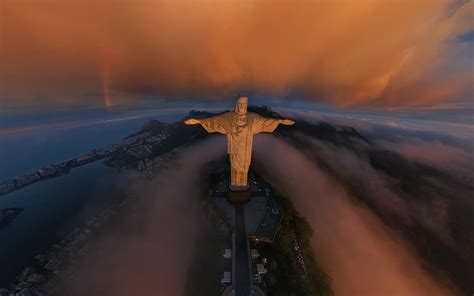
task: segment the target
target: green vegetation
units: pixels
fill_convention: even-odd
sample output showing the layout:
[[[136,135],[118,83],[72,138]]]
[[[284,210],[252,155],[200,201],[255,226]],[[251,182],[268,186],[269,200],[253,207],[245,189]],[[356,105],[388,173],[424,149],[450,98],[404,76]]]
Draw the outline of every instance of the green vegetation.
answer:
[[[285,295],[332,295],[329,278],[317,263],[313,254],[310,243],[310,239],[312,235],[312,229],[306,220],[300,216],[288,199],[279,196],[275,196],[276,200],[281,207],[282,217],[280,227],[276,238],[272,245],[266,244],[261,246],[260,250],[262,257],[267,259],[267,265],[268,272],[264,277],[267,288],[268,295],[276,296]],[[302,255],[303,255],[306,272],[303,269],[301,265],[297,260],[297,252],[294,246],[295,236],[297,241]]]

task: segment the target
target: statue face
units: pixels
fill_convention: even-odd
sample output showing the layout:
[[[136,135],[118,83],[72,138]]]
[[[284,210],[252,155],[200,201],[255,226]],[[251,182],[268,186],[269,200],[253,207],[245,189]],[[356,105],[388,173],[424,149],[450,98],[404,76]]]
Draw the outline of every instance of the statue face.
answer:
[[[248,99],[247,97],[239,97],[236,104],[236,110],[235,110],[237,114],[242,115],[243,115],[247,113],[247,109]]]

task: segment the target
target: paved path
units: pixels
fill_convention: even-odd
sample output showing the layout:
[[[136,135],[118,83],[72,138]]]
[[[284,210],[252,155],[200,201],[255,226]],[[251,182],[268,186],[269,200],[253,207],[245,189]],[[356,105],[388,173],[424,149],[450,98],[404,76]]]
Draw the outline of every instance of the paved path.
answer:
[[[237,204],[235,207],[235,265],[233,270],[235,277],[235,288],[236,296],[250,296],[251,286],[250,278],[249,261],[248,239],[246,233],[245,227],[245,223],[244,206],[241,204]]]

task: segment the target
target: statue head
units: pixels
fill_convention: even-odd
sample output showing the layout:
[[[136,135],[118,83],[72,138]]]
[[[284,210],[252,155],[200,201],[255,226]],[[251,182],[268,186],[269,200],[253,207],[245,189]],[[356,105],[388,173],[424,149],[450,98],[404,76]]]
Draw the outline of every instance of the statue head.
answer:
[[[248,97],[242,96],[237,99],[235,111],[238,115],[245,115],[247,112]]]

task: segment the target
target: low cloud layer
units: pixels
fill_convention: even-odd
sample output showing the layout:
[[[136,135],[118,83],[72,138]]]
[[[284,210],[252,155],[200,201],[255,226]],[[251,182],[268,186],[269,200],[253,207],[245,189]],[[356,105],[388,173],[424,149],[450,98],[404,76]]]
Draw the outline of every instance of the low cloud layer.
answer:
[[[290,198],[299,212],[308,220],[314,231],[312,242],[316,257],[332,278],[332,286],[336,295],[456,295],[455,291],[449,287],[439,278],[434,278],[425,270],[425,265],[412,248],[400,235],[389,228],[370,210],[354,200],[346,191],[341,183],[335,180],[317,166],[299,151],[278,139],[266,136],[257,138],[255,158],[258,167],[263,168],[273,185],[281,192]],[[398,202],[392,193],[381,192],[381,202]],[[360,166],[361,174],[374,174]],[[375,180],[374,187],[382,188],[380,181]],[[357,161],[348,161],[357,165]],[[394,214],[403,216],[403,212]],[[351,171],[357,171],[352,167]]]
[[[409,138],[399,142],[378,141],[378,144],[385,149],[393,151],[398,153],[411,161],[427,165],[432,166],[442,171],[446,171],[468,182],[472,182],[474,170],[474,157],[470,151],[466,151],[465,149],[446,144],[436,140],[430,141],[414,138]],[[473,147],[466,147],[469,149]]]
[[[0,6],[1,53],[0,100],[15,103],[55,101],[61,103],[117,104],[141,94],[184,95],[207,97],[221,97],[240,91],[251,91],[281,95],[294,93],[340,105],[409,105],[428,104],[444,99],[467,100],[472,92],[472,43],[461,41],[457,37],[472,30],[473,2],[459,0],[453,1],[432,0],[412,1],[302,1],[291,3],[284,1],[201,1],[131,0],[115,1],[112,8],[109,1],[3,0]]]
[[[373,168],[367,155],[361,155],[342,147],[338,147],[333,144],[304,137],[303,141],[310,142],[313,150],[312,153],[318,155],[318,159],[324,160],[324,164],[328,165],[330,169],[346,183],[358,189],[358,193],[363,192],[365,201],[376,208],[378,212],[383,214],[390,221],[395,221],[399,225],[403,225],[407,226],[415,224],[421,225],[425,229],[430,232],[446,244],[452,244],[451,240],[452,236],[450,230],[448,212],[448,202],[442,198],[430,201],[410,198],[400,189],[399,180],[390,176],[382,171]],[[422,153],[422,147],[418,147],[416,151]],[[434,151],[433,157],[438,151]],[[404,199],[401,194],[405,195]]]
[[[186,275],[193,256],[195,240],[204,217],[199,204],[202,182],[204,177],[201,173],[206,163],[222,156],[225,148],[223,139],[212,138],[187,150],[172,166],[156,176],[149,184],[137,183],[132,193],[139,199],[138,205],[123,212],[123,221],[112,227],[93,244],[93,249],[84,260],[70,267],[76,274],[75,278],[64,283],[66,295],[101,295],[105,296],[136,295],[183,295],[186,282]]]

